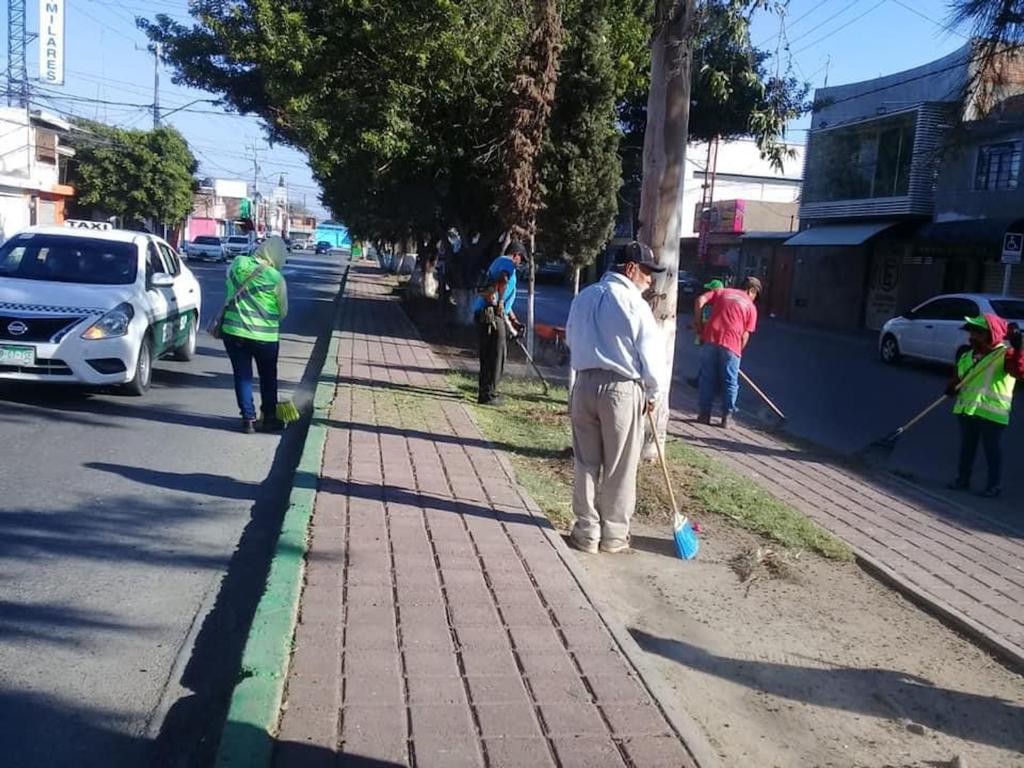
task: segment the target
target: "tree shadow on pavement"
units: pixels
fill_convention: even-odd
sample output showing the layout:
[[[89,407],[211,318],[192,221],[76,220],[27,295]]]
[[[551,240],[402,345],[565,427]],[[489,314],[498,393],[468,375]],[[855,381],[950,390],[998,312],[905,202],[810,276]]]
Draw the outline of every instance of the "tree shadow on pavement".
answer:
[[[720,656],[683,641],[658,637],[631,627],[630,632],[642,649],[698,671],[776,696],[813,705],[893,720],[907,718],[930,729],[961,739],[1024,753],[1024,707],[998,698],[937,687],[927,680],[897,670],[845,667],[818,668],[797,666],[754,659],[739,659]]]
[[[200,472],[178,473],[146,468],[98,462],[87,462],[82,465],[87,468],[113,474],[138,483],[168,490],[187,492],[191,494],[200,494],[238,500],[251,500],[257,497],[261,485],[226,476]]]
[[[546,518],[539,518],[532,515],[525,509],[520,512],[509,512],[487,506],[486,502],[479,504],[468,501],[429,495],[417,491],[384,484],[372,484],[353,481],[344,481],[323,477],[320,486],[320,493],[325,493],[371,500],[425,510],[434,510],[490,519],[505,523],[525,524],[543,527],[551,527]]]
[[[567,454],[567,449],[556,450],[535,448],[531,446],[513,444],[439,433],[369,424],[324,419],[317,422],[332,429],[365,431],[371,433],[396,436],[416,440],[487,449],[497,449],[535,458],[546,459],[555,459],[564,458]]]

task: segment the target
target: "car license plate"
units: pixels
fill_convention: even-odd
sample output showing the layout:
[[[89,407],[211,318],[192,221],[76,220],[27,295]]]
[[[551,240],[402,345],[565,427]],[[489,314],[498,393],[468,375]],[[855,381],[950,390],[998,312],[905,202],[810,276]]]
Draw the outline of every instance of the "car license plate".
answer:
[[[19,366],[26,366],[30,367],[35,366],[36,361],[35,356],[35,348],[30,346],[0,345],[0,364]]]

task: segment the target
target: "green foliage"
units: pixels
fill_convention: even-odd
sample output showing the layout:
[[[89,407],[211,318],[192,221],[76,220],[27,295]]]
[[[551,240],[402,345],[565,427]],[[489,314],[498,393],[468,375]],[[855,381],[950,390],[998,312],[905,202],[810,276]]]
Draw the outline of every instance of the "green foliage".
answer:
[[[73,205],[78,210],[98,209],[121,218],[128,224],[140,224],[147,219],[170,225],[183,221],[191,211],[197,163],[182,135],[173,128],[161,128],[151,131],[121,129],[90,121],[79,121],[70,142],[76,150],[76,155],[70,165],[69,182],[78,190]]]
[[[581,267],[592,262],[611,235],[617,208],[617,192],[621,184],[621,164],[618,153],[620,135],[616,125],[615,96],[620,85],[610,42],[610,25],[608,21],[609,0],[583,0],[567,25],[574,33],[567,41],[542,167],[544,206],[540,214],[540,244],[547,256],[559,258]]]

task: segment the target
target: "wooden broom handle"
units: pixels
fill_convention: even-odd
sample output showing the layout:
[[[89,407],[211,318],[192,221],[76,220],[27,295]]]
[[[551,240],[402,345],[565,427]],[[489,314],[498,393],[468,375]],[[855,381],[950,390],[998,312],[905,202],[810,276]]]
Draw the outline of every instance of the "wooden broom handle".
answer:
[[[648,420],[657,452],[662,471],[665,479],[673,510],[675,516],[679,517],[679,512],[666,462],[661,444],[658,438],[656,425],[654,421],[652,411],[647,411]]]

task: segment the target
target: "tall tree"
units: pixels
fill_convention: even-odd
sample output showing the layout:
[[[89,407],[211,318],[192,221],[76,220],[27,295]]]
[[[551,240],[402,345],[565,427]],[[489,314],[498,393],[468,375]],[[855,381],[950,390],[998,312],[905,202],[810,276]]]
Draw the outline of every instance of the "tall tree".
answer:
[[[567,25],[567,40],[551,123],[551,128],[542,163],[543,206],[539,216],[539,242],[547,257],[564,259],[572,269],[574,286],[578,289],[579,270],[593,261],[610,237],[617,209],[617,192],[621,184],[621,164],[618,152],[620,135],[616,122],[616,70],[611,51],[608,0],[582,0]]]
[[[195,184],[193,176],[197,168],[197,163],[182,135],[174,129],[164,127],[149,131],[121,129],[90,121],[78,121],[69,142],[77,151],[70,165],[69,182],[78,190],[72,206],[77,211],[99,210],[120,218],[128,225],[139,225],[148,222],[173,226],[183,221],[191,211]]]
[[[750,15],[761,9],[784,10],[784,5],[771,0],[708,0],[698,9],[695,0],[654,0],[654,33],[651,44],[651,72],[645,116],[640,209],[640,240],[652,248],[659,263],[668,268],[661,278],[654,313],[665,338],[668,370],[672,370],[675,348],[680,222],[687,145],[691,111],[712,112],[707,125],[727,126],[745,122],[745,131],[755,137],[763,155],[779,166],[789,153],[783,142],[786,122],[799,114],[803,104],[793,97],[792,79],[768,78],[749,40]],[[720,47],[713,44],[704,51],[697,70],[695,56],[702,39],[734,43],[737,52],[722,57]],[[754,98],[750,110],[729,108],[729,103],[737,93],[735,83],[745,87]],[[668,401],[657,404],[658,439],[664,440],[668,419]],[[706,89],[707,97],[701,105],[691,103],[696,84]],[[721,110],[714,115],[714,104]]]

